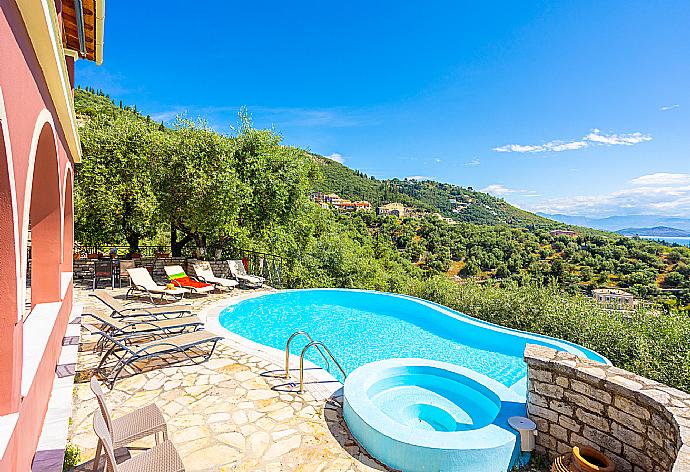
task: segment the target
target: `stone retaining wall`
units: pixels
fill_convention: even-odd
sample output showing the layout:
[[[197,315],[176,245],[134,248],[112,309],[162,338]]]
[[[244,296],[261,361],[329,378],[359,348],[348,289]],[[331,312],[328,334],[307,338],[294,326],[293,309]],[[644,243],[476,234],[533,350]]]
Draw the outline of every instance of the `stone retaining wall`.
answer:
[[[690,395],[675,389],[615,367],[536,345],[528,345],[524,355],[528,368],[528,415],[538,426],[537,451],[553,456],[570,451],[573,445],[586,445],[597,448],[613,459],[619,472],[690,472]]]
[[[167,258],[146,258],[134,259],[136,267],[153,267],[153,278],[160,281],[165,281],[166,277],[164,267],[170,265],[181,265],[188,275],[194,276],[193,264],[198,261],[196,259],[181,257],[171,257]],[[95,259],[79,259],[73,261],[73,271],[75,280],[80,279],[84,279],[91,280],[93,277],[94,265]],[[221,277],[228,273],[228,266],[226,261],[209,261],[216,276]]]

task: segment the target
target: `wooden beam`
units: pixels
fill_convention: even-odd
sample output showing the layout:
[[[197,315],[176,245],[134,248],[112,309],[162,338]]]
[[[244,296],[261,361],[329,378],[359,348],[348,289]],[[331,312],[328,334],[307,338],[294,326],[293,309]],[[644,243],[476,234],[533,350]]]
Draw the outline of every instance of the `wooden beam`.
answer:
[[[72,18],[63,18],[63,25],[65,25],[71,29],[72,30],[76,31],[77,29],[76,20]],[[95,29],[94,28],[93,24],[87,23],[85,23],[84,26],[85,31],[92,31]]]
[[[77,32],[72,30],[65,29],[65,35],[69,37],[76,38],[78,39],[79,37]],[[91,43],[95,40],[94,37],[87,34],[85,34],[84,38],[87,43]]]
[[[63,16],[64,18],[64,13],[65,11],[69,14],[74,17],[76,16],[76,11],[74,7],[63,4]],[[84,16],[94,16],[94,12],[93,9],[89,9],[88,7],[84,7],[83,10]]]
[[[67,23],[63,23],[63,29],[71,34],[78,34],[78,30],[77,30],[76,26]],[[89,37],[89,35],[93,38],[94,34],[93,33],[93,29],[89,30],[88,31],[85,27],[85,37]]]

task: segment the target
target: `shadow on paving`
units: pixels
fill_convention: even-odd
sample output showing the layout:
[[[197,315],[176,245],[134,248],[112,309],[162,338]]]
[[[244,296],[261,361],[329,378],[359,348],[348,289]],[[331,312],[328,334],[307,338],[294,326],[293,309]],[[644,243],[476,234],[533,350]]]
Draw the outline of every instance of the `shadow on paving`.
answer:
[[[332,395],[326,402],[324,409],[324,417],[331,435],[343,448],[352,457],[356,460],[374,469],[384,471],[395,471],[372,457],[354,438],[349,430],[343,416],[342,397],[342,387]]]

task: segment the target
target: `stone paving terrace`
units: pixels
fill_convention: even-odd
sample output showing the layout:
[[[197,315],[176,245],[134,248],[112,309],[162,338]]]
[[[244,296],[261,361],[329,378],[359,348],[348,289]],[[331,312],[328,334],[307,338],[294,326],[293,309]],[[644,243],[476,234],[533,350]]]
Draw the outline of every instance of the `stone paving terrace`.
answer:
[[[290,391],[280,374],[283,366],[249,351],[231,338],[222,341],[209,361],[199,365],[181,365],[147,369],[141,373],[118,380],[112,392],[106,389],[107,401],[114,418],[152,402],[160,407],[168,423],[169,437],[180,453],[187,471],[355,471],[388,470],[359,447],[348,431],[342,417],[341,397],[337,393],[324,399],[316,391],[299,394]],[[98,404],[87,383],[98,359],[91,349],[93,337],[82,330],[69,441],[80,448],[81,453],[80,464],[75,470],[91,470],[97,442],[92,427],[92,415]],[[228,298],[246,295],[248,291],[237,290],[233,293],[191,298],[192,308],[203,319],[208,308]],[[75,294],[76,302],[84,304],[86,313],[101,303],[88,295],[89,291],[76,289]],[[154,444],[152,437],[133,444],[131,448],[115,451],[122,458],[138,453],[135,447],[149,447]],[[124,289],[115,289],[114,295],[124,297]]]

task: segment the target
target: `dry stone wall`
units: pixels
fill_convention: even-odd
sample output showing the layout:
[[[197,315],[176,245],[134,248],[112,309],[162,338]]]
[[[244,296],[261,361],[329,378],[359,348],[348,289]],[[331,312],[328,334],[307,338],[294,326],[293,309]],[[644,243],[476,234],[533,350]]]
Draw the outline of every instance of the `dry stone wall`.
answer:
[[[189,275],[195,275],[193,264],[198,260],[184,257],[169,257],[167,258],[146,258],[134,259],[136,267],[153,267],[153,277],[160,281],[166,281],[166,276],[164,270],[165,265],[181,265]],[[79,259],[73,261],[73,271],[75,279],[92,279],[94,268],[94,259]],[[226,261],[209,261],[216,276],[221,277],[228,274],[228,265]]]
[[[524,355],[528,368],[528,415],[538,426],[537,451],[553,456],[570,451],[574,445],[585,445],[597,448],[613,459],[619,472],[690,472],[690,395],[675,389],[615,367],[536,345],[528,345]]]

